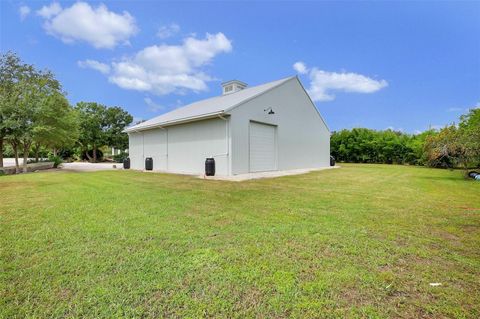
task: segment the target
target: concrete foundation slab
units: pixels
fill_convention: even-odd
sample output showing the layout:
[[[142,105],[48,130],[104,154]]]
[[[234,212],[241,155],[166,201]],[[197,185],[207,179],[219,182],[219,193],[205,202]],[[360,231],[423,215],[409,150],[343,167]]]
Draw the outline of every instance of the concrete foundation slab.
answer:
[[[202,175],[197,177],[202,179],[215,180],[233,181],[237,182],[256,179],[271,178],[286,176],[304,174],[314,171],[318,171],[331,169],[340,168],[340,166],[334,166],[332,167],[313,168],[307,169],[300,169],[279,171],[257,172],[255,173],[241,174],[230,176],[206,176]]]

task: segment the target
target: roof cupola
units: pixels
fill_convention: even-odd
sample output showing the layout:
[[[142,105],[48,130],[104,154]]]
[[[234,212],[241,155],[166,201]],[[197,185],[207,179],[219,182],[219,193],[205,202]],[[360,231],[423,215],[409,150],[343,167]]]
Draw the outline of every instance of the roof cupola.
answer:
[[[236,80],[231,80],[222,83],[222,95],[225,95],[237,92],[247,87],[247,84],[243,82]]]

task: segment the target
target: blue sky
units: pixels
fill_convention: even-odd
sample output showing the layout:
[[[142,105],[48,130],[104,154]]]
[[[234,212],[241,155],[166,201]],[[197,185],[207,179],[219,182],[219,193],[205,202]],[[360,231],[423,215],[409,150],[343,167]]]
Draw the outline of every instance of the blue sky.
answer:
[[[62,83],[71,103],[82,101],[95,101],[106,105],[123,107],[138,119],[147,119],[194,101],[220,94],[220,82],[235,78],[254,85],[297,74],[332,130],[355,127],[390,128],[414,132],[451,123],[469,108],[480,106],[480,2],[271,2],[165,2],[143,1],[65,2],[39,1],[1,1],[1,51],[15,50],[24,61],[53,71]]]

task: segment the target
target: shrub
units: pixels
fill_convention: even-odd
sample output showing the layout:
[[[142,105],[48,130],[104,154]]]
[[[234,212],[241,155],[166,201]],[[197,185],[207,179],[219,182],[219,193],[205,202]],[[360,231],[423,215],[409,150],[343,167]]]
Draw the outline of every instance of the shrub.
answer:
[[[59,165],[64,162],[63,161],[62,158],[59,156],[50,155],[49,157],[49,161],[53,162],[54,164],[54,168],[57,168],[58,166]]]

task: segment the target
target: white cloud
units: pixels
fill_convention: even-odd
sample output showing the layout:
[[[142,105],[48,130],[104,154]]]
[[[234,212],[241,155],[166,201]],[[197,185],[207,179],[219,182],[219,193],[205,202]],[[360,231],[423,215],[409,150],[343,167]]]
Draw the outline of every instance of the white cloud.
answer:
[[[314,68],[310,72],[311,85],[309,91],[315,101],[329,101],[335,99],[335,95],[328,92],[333,91],[339,91],[361,93],[373,93],[387,86],[387,82],[383,80],[378,81],[360,74],[343,72],[341,73],[324,71]]]
[[[303,62],[296,62],[293,67],[296,71],[300,73],[308,74],[310,81],[310,86],[308,89],[309,94],[314,101],[330,101],[335,99],[335,95],[330,92],[333,91],[337,91],[359,93],[373,93],[389,85],[386,80],[376,80],[360,74],[349,72],[334,72],[324,71],[314,67],[309,70]]]
[[[223,33],[211,34],[207,33],[205,39],[199,39],[192,37],[185,38],[181,45],[156,45],[145,48],[129,58],[125,58],[119,62],[112,63],[112,73],[108,80],[122,88],[153,93],[157,95],[163,95],[171,93],[184,93],[188,90],[197,92],[207,90],[207,82],[213,79],[201,69],[206,65],[210,64],[213,58],[220,53],[230,52],[232,48],[231,42]]]
[[[114,48],[118,43],[128,44],[128,39],[138,31],[135,23],[135,19],[126,11],[120,14],[109,11],[105,5],[101,4],[95,8],[84,2],[77,2],[70,7],[63,9],[55,2],[42,8],[36,12],[45,19],[44,28],[50,34],[59,38],[66,43],[72,43],[78,41],[86,42],[97,48]]]
[[[157,36],[162,39],[166,39],[171,37],[178,33],[180,31],[180,27],[178,24],[172,23],[171,25],[165,26],[160,27],[157,33]]]
[[[148,110],[155,113],[159,111],[163,110],[166,108],[163,106],[158,104],[151,99],[152,98],[147,97],[145,99],[144,97],[144,102],[147,104],[148,108]]]
[[[37,15],[38,15],[46,19],[49,19],[54,16],[58,14],[62,11],[62,9],[59,3],[55,2],[52,2],[51,4],[47,6],[43,6],[40,10],[37,11]]]
[[[110,67],[108,64],[102,63],[98,61],[88,59],[86,60],[77,62],[78,66],[82,68],[90,68],[98,71],[104,74],[108,74],[110,71]]]
[[[308,70],[306,66],[303,62],[299,61],[293,64],[293,66],[294,70],[300,74],[305,74],[309,71]]]
[[[29,15],[31,11],[30,7],[26,6],[27,5],[21,5],[19,9],[20,18],[22,21]]]

